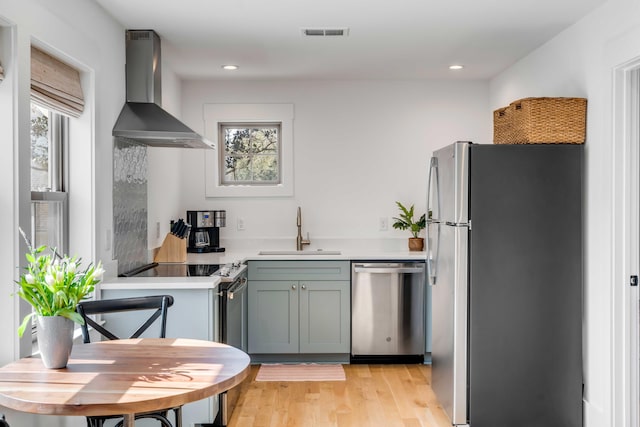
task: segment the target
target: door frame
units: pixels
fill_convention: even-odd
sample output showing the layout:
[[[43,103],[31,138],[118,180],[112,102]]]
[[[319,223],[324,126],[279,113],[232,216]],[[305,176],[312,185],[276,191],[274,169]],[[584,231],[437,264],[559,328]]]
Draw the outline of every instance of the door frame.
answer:
[[[638,402],[640,395],[640,370],[638,363],[640,353],[638,336],[640,332],[639,315],[638,287],[630,287],[630,275],[639,275],[640,220],[639,197],[640,185],[640,146],[640,56],[614,68],[613,119],[613,178],[614,208],[612,219],[613,242],[612,261],[612,343],[611,350],[612,392],[612,408],[611,415],[612,425],[618,426],[640,427],[640,408]]]

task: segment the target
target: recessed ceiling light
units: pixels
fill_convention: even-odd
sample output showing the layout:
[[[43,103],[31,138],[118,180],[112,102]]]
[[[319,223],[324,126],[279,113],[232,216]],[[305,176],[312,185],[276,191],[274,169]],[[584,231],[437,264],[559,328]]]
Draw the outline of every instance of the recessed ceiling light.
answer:
[[[462,65],[450,65],[449,68],[451,70],[460,70],[464,68],[464,66]]]
[[[239,66],[235,65],[224,65],[221,67],[225,70],[235,70],[239,69]]]

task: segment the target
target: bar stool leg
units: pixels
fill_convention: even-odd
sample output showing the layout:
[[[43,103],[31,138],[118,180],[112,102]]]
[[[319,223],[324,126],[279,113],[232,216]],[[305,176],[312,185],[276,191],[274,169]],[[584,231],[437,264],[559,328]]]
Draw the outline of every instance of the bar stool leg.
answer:
[[[177,427],[182,427],[182,407],[180,406],[181,407],[174,408],[175,424],[174,426]]]

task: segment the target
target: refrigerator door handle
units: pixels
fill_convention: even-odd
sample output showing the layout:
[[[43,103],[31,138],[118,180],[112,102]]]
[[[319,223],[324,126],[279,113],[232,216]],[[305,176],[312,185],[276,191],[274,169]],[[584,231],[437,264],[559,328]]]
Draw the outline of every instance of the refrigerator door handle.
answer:
[[[435,286],[436,282],[436,272],[439,248],[440,228],[439,220],[440,212],[440,205],[439,201],[440,195],[438,173],[438,161],[437,157],[432,157],[430,163],[427,192],[427,214],[429,218],[427,222],[426,233],[426,258],[427,280],[428,285]],[[434,187],[435,204],[437,205],[437,211],[433,212],[432,197],[432,182]],[[431,231],[433,227],[437,228],[436,240],[434,249]],[[435,259],[434,256],[434,250],[435,248]]]
[[[440,231],[441,223],[432,223],[427,225],[427,234],[426,239],[428,243],[426,246],[426,264],[428,284],[432,286],[436,286],[438,260],[439,256],[439,249]],[[435,236],[432,236],[431,231],[435,227],[436,231]],[[435,245],[433,244],[435,239]]]
[[[438,167],[438,157],[432,157],[430,163],[428,178],[427,195],[427,216],[429,222],[439,222],[440,218],[440,205],[439,201],[440,197],[439,190]],[[435,186],[434,194],[437,207],[437,212],[432,204],[431,192],[432,188],[432,181]]]

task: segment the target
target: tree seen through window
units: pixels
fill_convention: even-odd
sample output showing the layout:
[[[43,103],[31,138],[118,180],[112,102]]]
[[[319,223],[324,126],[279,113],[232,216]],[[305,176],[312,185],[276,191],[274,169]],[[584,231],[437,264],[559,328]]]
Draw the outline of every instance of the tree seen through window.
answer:
[[[280,167],[279,163],[280,139],[280,124],[241,125],[235,124],[222,124],[220,133],[224,148],[222,155],[221,181],[223,185],[244,184],[280,184]]]
[[[50,187],[49,178],[49,118],[50,114],[48,110],[36,104],[31,103],[31,187],[32,191],[41,191]]]

